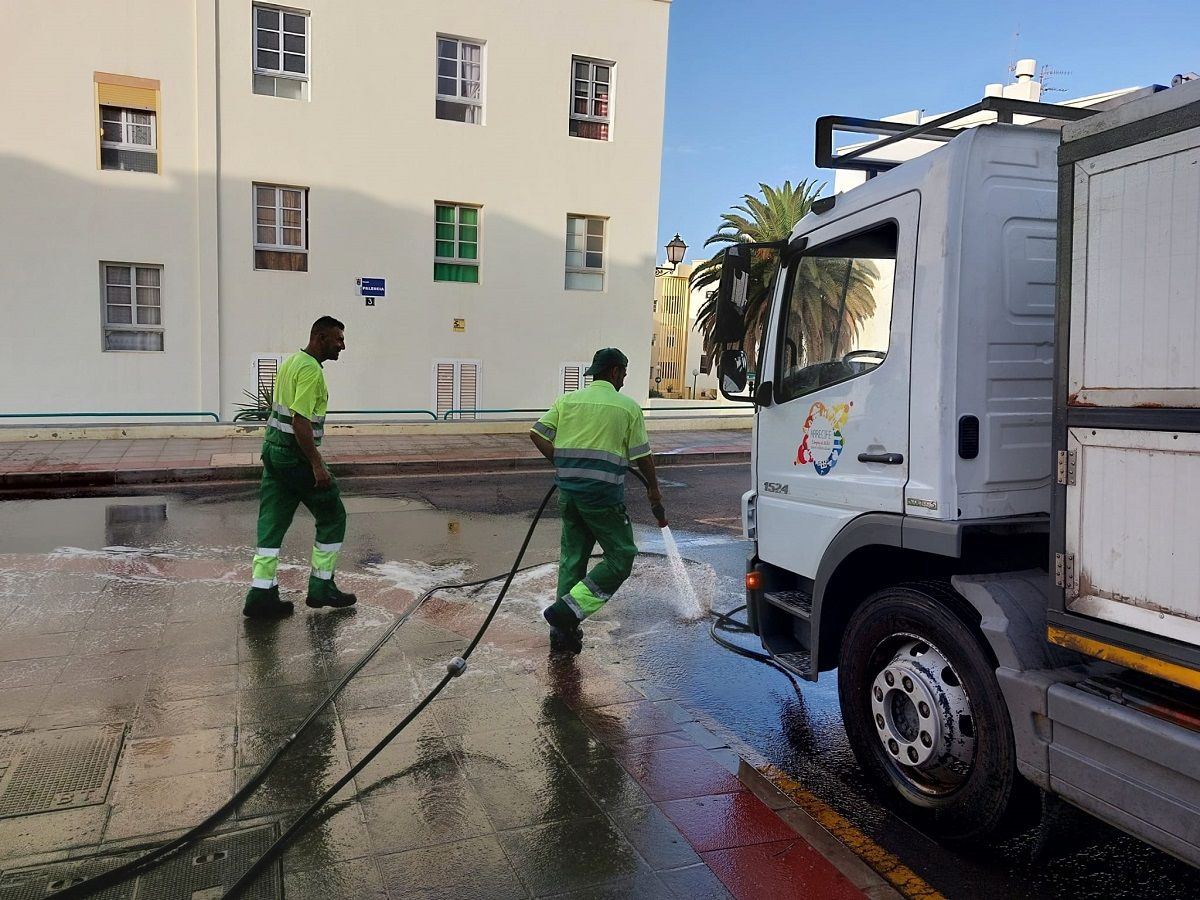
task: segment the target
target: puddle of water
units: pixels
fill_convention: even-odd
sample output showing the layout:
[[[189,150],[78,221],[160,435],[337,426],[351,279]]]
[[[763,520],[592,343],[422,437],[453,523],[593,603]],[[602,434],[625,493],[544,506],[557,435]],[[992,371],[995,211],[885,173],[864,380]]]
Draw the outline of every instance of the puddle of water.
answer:
[[[673,535],[669,527],[663,527],[662,531],[667,557],[674,582],[674,591],[669,594],[681,618],[685,621],[695,621],[703,617],[706,612],[699,599],[693,586]]]

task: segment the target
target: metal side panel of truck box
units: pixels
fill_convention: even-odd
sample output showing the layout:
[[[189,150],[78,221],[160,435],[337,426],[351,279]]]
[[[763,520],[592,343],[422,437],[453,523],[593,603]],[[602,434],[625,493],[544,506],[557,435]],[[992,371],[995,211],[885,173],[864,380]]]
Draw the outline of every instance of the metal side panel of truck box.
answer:
[[[1069,217],[1070,259],[1060,290],[1061,338],[1070,341],[1066,372],[1060,371],[1058,506],[1062,555],[1057,559],[1065,616],[1083,617],[1079,628],[1099,640],[1108,639],[1165,663],[1185,667],[1171,679],[1200,686],[1200,408],[1200,82],[1174,89],[1065,129],[1060,159],[1063,194],[1062,216]]]

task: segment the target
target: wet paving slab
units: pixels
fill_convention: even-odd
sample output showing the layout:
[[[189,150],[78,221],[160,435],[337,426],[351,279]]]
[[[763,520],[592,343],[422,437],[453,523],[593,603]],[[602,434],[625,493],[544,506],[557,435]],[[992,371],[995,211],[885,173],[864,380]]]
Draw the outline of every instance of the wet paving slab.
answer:
[[[116,735],[104,782],[79,806],[0,816],[0,899],[29,890],[29,878],[74,879],[132,849],[153,846],[216,810],[254,773],[423,589],[468,573],[503,571],[515,542],[511,517],[455,517],[413,504],[374,504],[338,582],[361,597],[354,610],[299,613],[278,623],[247,622],[240,615],[247,551],[221,542],[250,527],[253,509],[209,506],[160,518],[102,514],[103,502],[56,501],[67,532],[27,530],[0,555],[0,737],[14,741],[78,733]],[[540,610],[553,594],[554,567],[543,565],[517,577],[509,601],[461,676],[335,797],[283,857],[265,896],[333,897],[748,897],[746,871],[773,858],[746,849],[804,842],[738,779],[738,755],[670,696],[614,663],[610,650],[621,638],[621,621],[596,622],[589,636],[592,654],[549,658]],[[282,827],[363,757],[430,688],[482,622],[495,588],[442,592],[423,606],[286,752],[259,788],[217,830],[223,839]],[[814,892],[846,897],[858,890],[820,854],[807,876]],[[665,604],[659,563],[640,561],[627,590]],[[303,551],[288,543],[280,576],[287,594],[304,584]],[[458,543],[464,532],[485,544],[485,568]],[[530,553],[552,559],[554,543],[543,535]],[[401,554],[409,539],[430,549],[424,557]],[[714,817],[744,817],[745,826],[707,822]],[[62,774],[46,773],[52,795]],[[13,788],[0,781],[0,805]]]

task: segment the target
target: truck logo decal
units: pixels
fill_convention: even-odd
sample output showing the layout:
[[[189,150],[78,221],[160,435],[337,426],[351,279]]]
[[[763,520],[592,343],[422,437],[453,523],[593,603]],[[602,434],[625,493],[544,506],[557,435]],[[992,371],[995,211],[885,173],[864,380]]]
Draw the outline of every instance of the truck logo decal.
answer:
[[[842,430],[849,417],[852,403],[834,405],[830,408],[818,400],[812,404],[804,425],[804,436],[798,450],[794,465],[803,465],[811,462],[819,476],[827,475],[836,465],[844,445]]]

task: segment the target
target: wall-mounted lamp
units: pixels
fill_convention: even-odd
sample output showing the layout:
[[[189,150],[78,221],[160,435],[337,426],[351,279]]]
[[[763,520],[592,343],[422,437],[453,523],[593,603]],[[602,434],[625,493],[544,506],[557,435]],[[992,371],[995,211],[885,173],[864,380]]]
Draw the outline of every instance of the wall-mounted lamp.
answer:
[[[671,266],[667,267],[660,267],[656,266],[655,271],[656,277],[674,272],[677,266],[684,258],[687,248],[686,244],[677,233],[674,237],[665,247],[667,259]]]

